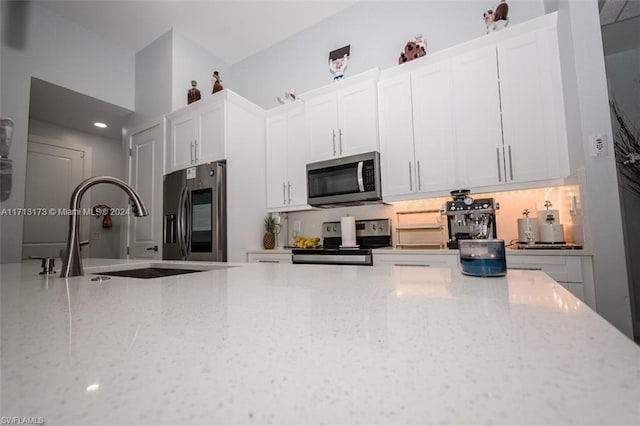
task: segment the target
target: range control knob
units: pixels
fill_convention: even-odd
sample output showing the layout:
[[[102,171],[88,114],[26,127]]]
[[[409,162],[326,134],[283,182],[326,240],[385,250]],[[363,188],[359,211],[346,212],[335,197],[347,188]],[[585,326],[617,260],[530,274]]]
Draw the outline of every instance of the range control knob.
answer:
[[[374,230],[374,232],[377,228],[376,224],[372,224],[372,230]]]

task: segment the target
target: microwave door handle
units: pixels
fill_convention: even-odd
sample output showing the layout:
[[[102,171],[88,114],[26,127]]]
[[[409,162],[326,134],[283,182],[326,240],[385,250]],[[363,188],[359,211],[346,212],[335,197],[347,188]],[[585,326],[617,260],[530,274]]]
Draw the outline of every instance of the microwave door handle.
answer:
[[[358,161],[357,178],[359,190],[360,192],[364,192],[365,191],[363,179],[363,166],[364,162],[360,161],[359,163]]]

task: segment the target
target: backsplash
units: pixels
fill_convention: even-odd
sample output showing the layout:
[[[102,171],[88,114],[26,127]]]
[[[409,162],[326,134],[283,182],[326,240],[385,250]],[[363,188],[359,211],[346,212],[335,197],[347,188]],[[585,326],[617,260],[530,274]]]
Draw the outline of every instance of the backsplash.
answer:
[[[545,210],[545,200],[549,200],[553,206],[549,208],[559,212],[559,223],[564,225],[565,241],[585,245],[582,223],[583,219],[579,188],[576,184],[568,186],[548,187],[535,189],[490,193],[471,193],[472,198],[493,198],[501,205],[496,215],[497,236],[507,244],[518,239],[517,219],[522,217],[523,210],[528,208],[531,217],[541,217]],[[358,220],[367,219],[390,218],[393,229],[391,242],[395,245],[398,241],[396,229],[398,218],[397,212],[416,211],[438,209],[452,197],[442,197],[389,203],[385,204],[313,210],[281,214],[282,229],[279,238],[280,245],[289,245],[292,241],[295,224],[299,222],[300,234],[304,236],[321,236],[321,224],[327,221],[340,221],[340,218],[347,215],[353,216]],[[443,240],[447,240],[446,217],[442,216],[445,226]]]

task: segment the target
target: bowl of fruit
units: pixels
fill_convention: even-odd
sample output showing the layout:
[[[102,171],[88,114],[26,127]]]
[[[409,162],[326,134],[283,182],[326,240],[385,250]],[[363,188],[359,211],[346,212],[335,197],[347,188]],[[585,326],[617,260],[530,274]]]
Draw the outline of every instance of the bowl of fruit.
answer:
[[[313,237],[309,238],[301,236],[297,236],[294,240],[293,245],[295,248],[317,248],[320,241],[320,238],[316,237]]]

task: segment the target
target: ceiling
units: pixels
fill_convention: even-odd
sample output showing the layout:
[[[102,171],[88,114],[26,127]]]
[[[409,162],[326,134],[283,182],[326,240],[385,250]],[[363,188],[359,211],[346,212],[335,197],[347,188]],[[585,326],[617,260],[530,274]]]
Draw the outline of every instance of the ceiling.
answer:
[[[96,33],[103,38],[137,52],[171,29],[209,49],[212,53],[228,64],[233,64],[324,20],[352,5],[357,1],[307,0],[273,1],[266,0],[252,1],[239,0],[233,1],[206,0],[200,1],[140,0],[120,1],[116,0],[30,0],[44,6],[67,19]],[[90,133],[98,134],[120,140],[121,130],[130,112],[121,108],[33,78],[32,83],[31,110],[32,117]],[[600,14],[605,54],[610,54],[640,46],[640,0],[599,0]],[[98,115],[111,126],[104,130],[91,125]]]

